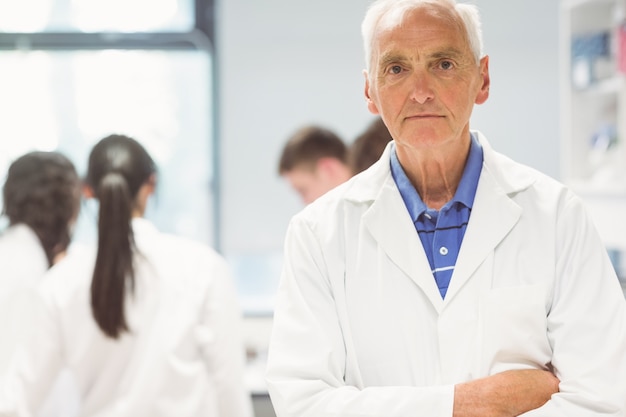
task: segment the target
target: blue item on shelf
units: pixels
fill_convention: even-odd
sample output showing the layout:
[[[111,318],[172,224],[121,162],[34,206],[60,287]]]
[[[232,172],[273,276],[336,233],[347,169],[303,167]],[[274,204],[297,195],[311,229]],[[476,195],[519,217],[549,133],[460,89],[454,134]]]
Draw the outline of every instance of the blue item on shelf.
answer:
[[[607,31],[575,35],[572,39],[571,45],[572,73],[572,82],[575,87],[580,88],[585,88],[597,81],[607,76],[606,63],[611,62],[611,32]],[[603,68],[602,64],[605,64]]]

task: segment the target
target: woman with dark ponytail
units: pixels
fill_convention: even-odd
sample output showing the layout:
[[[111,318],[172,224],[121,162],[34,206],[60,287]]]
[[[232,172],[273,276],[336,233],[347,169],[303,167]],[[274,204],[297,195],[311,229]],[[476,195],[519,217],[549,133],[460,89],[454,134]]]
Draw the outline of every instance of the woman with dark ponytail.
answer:
[[[40,291],[42,312],[36,325],[39,330],[8,382],[15,388],[6,392],[6,405],[0,400],[0,407],[13,410],[9,415],[19,416],[36,410],[48,385],[61,366],[67,365],[75,375],[82,397],[81,416],[248,417],[252,415],[250,396],[244,386],[243,373],[245,356],[240,331],[241,317],[232,279],[225,260],[206,245],[161,233],[143,216],[148,198],[154,193],[156,185],[156,165],[140,143],[126,136],[111,135],[98,142],[90,153],[84,193],[99,202],[97,249],[89,253],[73,252],[49,273]]]
[[[133,252],[135,245],[131,219],[143,216],[146,197],[154,191],[156,168],[153,160],[138,142],[125,136],[114,135],[106,138],[97,144],[90,153],[86,183],[90,192],[99,202],[98,229],[98,248],[91,286],[91,304],[94,318],[103,332],[110,337],[116,339],[123,332],[129,330],[124,314],[124,302],[127,289],[134,290]]]

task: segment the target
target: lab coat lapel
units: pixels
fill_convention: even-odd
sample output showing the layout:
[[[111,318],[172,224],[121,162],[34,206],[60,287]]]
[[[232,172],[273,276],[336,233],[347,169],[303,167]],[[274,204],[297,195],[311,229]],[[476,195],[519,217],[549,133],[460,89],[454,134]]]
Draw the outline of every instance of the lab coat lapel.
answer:
[[[456,295],[519,220],[522,210],[508,195],[488,169],[483,168],[477,189],[469,223],[463,240],[455,268],[446,297],[446,304]]]
[[[392,177],[389,175],[379,194],[363,217],[363,221],[376,242],[387,255],[408,277],[415,282],[427,296],[437,311],[441,309],[443,301],[437,287],[422,245],[411,218]]]

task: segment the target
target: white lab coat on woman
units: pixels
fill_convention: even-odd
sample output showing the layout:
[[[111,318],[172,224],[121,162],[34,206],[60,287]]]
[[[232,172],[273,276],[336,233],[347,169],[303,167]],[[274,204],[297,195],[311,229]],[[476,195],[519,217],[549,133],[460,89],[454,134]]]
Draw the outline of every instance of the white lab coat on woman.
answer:
[[[41,312],[37,317],[35,342],[29,344],[15,374],[9,381],[4,404],[0,403],[1,415],[30,415],[40,402],[51,380],[64,363],[75,373],[82,399],[80,416],[99,417],[250,417],[252,412],[250,398],[243,382],[244,353],[240,330],[240,312],[233,283],[225,260],[205,245],[160,233],[145,219],[133,219],[133,228],[136,243],[141,255],[135,257],[136,277],[134,296],[129,297],[126,306],[126,318],[131,330],[117,340],[107,338],[94,321],[90,306],[90,283],[95,260],[95,251],[71,253],[50,271],[39,291]]]
[[[626,416],[626,303],[609,258],[580,200],[562,185],[493,151],[478,132],[484,151],[484,162],[470,219],[447,294],[442,300],[431,271],[423,247],[389,169],[390,146],[373,167],[317,200],[292,219],[285,242],[285,263],[278,296],[268,360],[267,383],[278,417],[435,417],[452,416],[454,384],[510,369],[553,368],[560,381],[560,392],[542,407],[524,415],[533,417]]]
[[[16,224],[7,228],[0,237],[0,327],[2,334],[0,341],[0,377],[4,376],[15,363],[16,355],[31,333],[36,330],[32,322],[36,306],[35,292],[49,266],[47,257],[39,239],[33,230],[25,224]],[[60,372],[46,398],[35,414],[39,417],[72,417],[76,415],[79,400],[71,373],[65,369]]]
[[[0,340],[0,375],[6,372],[11,362],[16,349],[26,336],[28,330],[23,326],[32,312],[32,289],[39,284],[49,265],[45,252],[35,232],[25,224],[17,224],[6,229],[0,236],[0,329],[2,329],[2,336]]]

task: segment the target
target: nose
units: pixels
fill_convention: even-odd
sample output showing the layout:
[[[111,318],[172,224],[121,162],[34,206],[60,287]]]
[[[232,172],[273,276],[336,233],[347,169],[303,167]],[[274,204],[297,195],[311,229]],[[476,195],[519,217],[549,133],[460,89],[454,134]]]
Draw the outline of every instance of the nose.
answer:
[[[412,74],[411,81],[412,85],[411,90],[411,100],[412,100],[420,104],[423,104],[430,100],[434,98],[433,84],[431,79],[431,75],[427,71],[423,70],[417,70]]]

